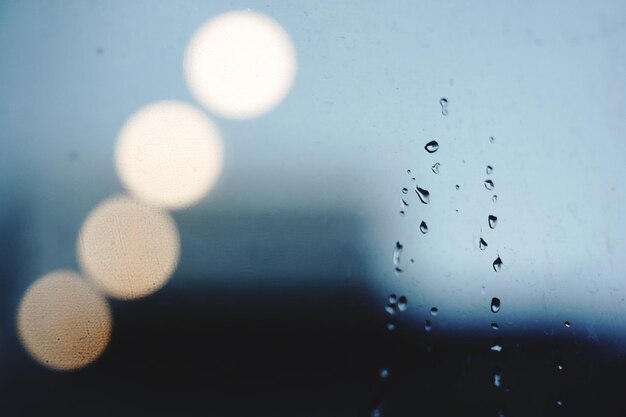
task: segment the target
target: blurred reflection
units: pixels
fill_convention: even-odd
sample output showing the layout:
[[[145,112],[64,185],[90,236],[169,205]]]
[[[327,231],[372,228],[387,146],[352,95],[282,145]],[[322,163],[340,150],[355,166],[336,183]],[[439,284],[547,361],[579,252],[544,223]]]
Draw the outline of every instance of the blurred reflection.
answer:
[[[270,17],[250,11],[237,11],[223,14],[210,20],[195,33],[189,43],[185,54],[184,67],[185,76],[190,90],[197,100],[212,111],[226,117],[236,119],[245,119],[259,116],[273,109],[287,94],[294,80],[296,69],[296,56],[294,47],[286,31]]]
[[[223,152],[220,135],[216,126],[199,110],[185,103],[172,101],[162,101],[145,106],[129,118],[120,132],[115,152],[115,159],[118,174],[123,184],[135,197],[150,204],[172,208],[179,208],[191,205],[203,197],[216,183],[222,168]]]
[[[180,252],[179,234],[175,223],[168,213],[142,204],[126,196],[117,196],[103,202],[90,213],[81,228],[77,245],[78,260],[85,273],[96,282],[99,287],[115,298],[130,299],[143,297],[161,288],[170,277],[177,266]]]
[[[85,366],[100,356],[108,343],[111,331],[112,323],[110,310],[106,300],[91,288],[87,284],[80,276],[70,270],[59,270],[44,276],[29,287],[22,300],[18,310],[17,325],[20,339],[23,345],[33,358],[45,366],[57,370],[71,370]]]

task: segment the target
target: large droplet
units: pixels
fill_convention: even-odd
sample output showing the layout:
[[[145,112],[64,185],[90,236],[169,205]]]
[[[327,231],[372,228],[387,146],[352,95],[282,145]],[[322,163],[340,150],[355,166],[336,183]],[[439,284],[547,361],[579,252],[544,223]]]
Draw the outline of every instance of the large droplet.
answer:
[[[407,297],[403,296],[401,296],[398,298],[397,307],[400,312],[405,312],[408,306],[408,301]]]
[[[448,116],[448,101],[446,98],[442,98],[440,99],[441,111],[442,115],[446,116],[447,114]]]
[[[398,240],[395,245],[393,252],[393,264],[397,267],[400,263],[400,258],[402,253],[403,247],[403,246]]]
[[[495,272],[499,272],[502,268],[503,262],[499,256],[493,261],[493,268]]]
[[[485,250],[488,246],[487,242],[481,237],[479,240],[479,249],[481,250]]]
[[[428,153],[432,153],[436,152],[439,148],[439,145],[437,141],[433,140],[426,144],[424,148]]]
[[[489,179],[484,181],[484,185],[487,190],[493,190],[494,188],[494,182],[491,180]]]
[[[493,167],[489,165],[487,165],[486,168],[486,173],[487,175],[491,175],[493,171]]]
[[[493,297],[491,301],[491,311],[494,313],[498,313],[500,309],[501,305],[500,299],[496,297]]]
[[[408,193],[408,189],[407,188],[403,188],[402,191],[403,194],[407,194]]]
[[[421,233],[425,234],[428,233],[428,226],[425,221],[422,221],[420,225],[420,229]]]
[[[432,172],[436,174],[440,174],[439,173],[440,162],[439,164],[438,162],[434,164],[431,168]]]
[[[438,308],[436,307],[432,307],[430,311],[430,314],[433,316],[437,316],[438,312]]]
[[[389,303],[392,304],[396,304],[397,302],[397,298],[396,294],[390,294],[388,300]]]
[[[428,190],[419,187],[419,186],[415,186],[415,191],[418,196],[420,200],[423,204],[429,204],[430,200],[430,194]]]
[[[496,216],[492,215],[489,215],[488,218],[488,223],[490,228],[493,229],[496,227],[497,223],[498,220]]]

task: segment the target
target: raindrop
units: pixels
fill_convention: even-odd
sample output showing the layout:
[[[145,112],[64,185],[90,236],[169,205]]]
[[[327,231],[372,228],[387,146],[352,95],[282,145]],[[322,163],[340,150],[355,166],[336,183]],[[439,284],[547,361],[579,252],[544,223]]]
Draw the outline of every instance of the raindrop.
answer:
[[[408,305],[408,299],[404,296],[399,296],[397,304],[398,310],[402,312],[407,310]]]
[[[409,206],[408,202],[407,202],[403,199],[401,199],[401,207],[404,208],[408,207]]]
[[[558,364],[557,369],[561,371],[565,368],[564,367],[562,364]]]
[[[489,139],[490,143],[494,143],[495,142],[495,138],[492,136],[490,136]]]
[[[382,413],[380,409],[378,407],[371,411],[370,417],[382,417]]]
[[[494,188],[494,182],[491,180],[489,179],[484,181],[484,185],[487,190],[493,190]]]
[[[432,307],[430,311],[430,313],[432,316],[436,316],[438,313],[438,308],[436,307]]]
[[[564,404],[563,403],[561,400],[557,400],[556,403],[557,406],[560,407]]]
[[[390,294],[388,300],[388,301],[390,304],[394,304],[397,303],[397,298],[396,294]]]
[[[420,200],[423,204],[429,204],[430,200],[430,194],[428,190],[421,188],[418,186],[415,187],[415,192],[416,192]]]
[[[481,237],[479,240],[479,246],[480,250],[485,250],[488,246],[487,242]]]
[[[393,255],[393,265],[398,266],[400,262],[400,258],[402,253],[403,247],[403,245],[398,241],[397,241],[394,248]]]
[[[428,231],[429,230],[427,225],[425,221],[422,221],[420,225],[420,231],[424,234],[426,234]]]
[[[393,322],[388,322],[386,325],[387,330],[390,331],[390,332],[395,330],[396,328],[396,324]]]
[[[385,311],[390,315],[395,315],[397,311],[397,308],[395,304],[390,304],[385,307]]]
[[[438,162],[434,164],[431,168],[432,172],[436,174],[440,174],[439,173],[440,162],[439,164]]]
[[[432,326],[430,321],[426,319],[424,328],[426,332],[430,332],[432,330]]]
[[[494,373],[494,386],[497,387],[501,387],[502,381],[502,374],[501,372],[497,367]]]
[[[441,111],[442,115],[446,116],[447,114],[448,116],[448,108],[447,110],[448,105],[448,101],[446,98],[442,98],[440,99]]]
[[[495,297],[493,297],[491,301],[491,311],[494,313],[498,313],[500,309],[501,305],[501,302],[499,298]]]
[[[400,212],[399,212],[401,216],[404,216],[405,215],[405,211],[404,210],[400,210]]]
[[[407,188],[403,188],[402,191],[403,194],[407,194],[408,190]]]
[[[439,145],[437,141],[433,140],[426,144],[424,148],[428,153],[432,153],[436,152],[439,148]]]
[[[407,171],[407,174],[411,174],[411,170],[409,168]]]
[[[497,217],[493,215],[489,215],[488,217],[488,221],[489,227],[494,230],[497,224]]]
[[[489,165],[487,165],[486,168],[486,173],[487,175],[491,175],[493,171],[493,167]]]
[[[497,323],[493,322],[491,324],[491,328],[494,330],[499,330],[499,325]]]
[[[492,202],[495,203],[497,202],[498,198],[498,196],[497,195],[493,195],[492,198]]]
[[[501,352],[503,348],[501,338],[496,338],[493,343],[490,349],[495,352]]]
[[[382,369],[381,369],[379,374],[382,379],[385,379],[389,377],[390,373],[388,369],[384,368]]]
[[[455,184],[455,189],[458,190],[460,190],[460,186],[457,184],[456,186]]]
[[[493,268],[495,272],[499,272],[501,270],[503,263],[499,255],[493,263]]]
[[[571,327],[571,323],[569,321],[565,321],[564,324],[566,328],[570,328]]]
[[[401,268],[397,267],[396,267],[394,271],[396,275],[398,275],[404,271]]]

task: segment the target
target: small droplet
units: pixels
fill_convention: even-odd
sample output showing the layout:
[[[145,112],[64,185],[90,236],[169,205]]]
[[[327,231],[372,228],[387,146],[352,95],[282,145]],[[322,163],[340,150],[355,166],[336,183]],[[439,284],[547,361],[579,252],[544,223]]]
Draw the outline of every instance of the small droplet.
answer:
[[[390,304],[385,307],[385,311],[390,315],[395,315],[396,313],[396,309],[397,309],[395,304]]]
[[[388,301],[390,304],[394,304],[397,303],[397,298],[396,294],[390,294],[388,300]]]
[[[487,175],[491,175],[493,171],[493,167],[489,165],[487,165],[486,168],[486,173]]]
[[[393,322],[389,322],[385,324],[388,331],[394,331],[396,328],[396,324]]]
[[[402,191],[403,194],[407,194],[408,190],[407,188],[403,188]]]
[[[432,307],[430,311],[430,314],[433,316],[437,316],[438,312],[438,308],[436,307]]]
[[[561,364],[558,364],[557,368],[560,372],[561,371],[564,369],[564,366]]]
[[[382,379],[385,379],[389,377],[390,373],[388,369],[384,368],[380,370],[379,374]]]
[[[430,200],[430,194],[428,190],[421,188],[418,186],[415,187],[415,192],[416,192],[420,200],[423,204],[429,204]]]
[[[409,169],[407,169],[407,174],[411,174],[411,170]]]
[[[404,216],[405,215],[405,211],[404,210],[400,210],[399,212],[400,216]]]
[[[426,144],[424,148],[428,153],[432,153],[436,152],[439,148],[439,145],[437,141],[433,140]]]
[[[503,348],[501,338],[496,338],[493,343],[490,349],[495,352],[501,352]]]
[[[409,205],[407,201],[403,199],[401,199],[401,207],[404,208],[408,207]]]
[[[491,180],[489,179],[484,181],[484,185],[487,190],[493,190],[494,188],[494,182]]]
[[[438,162],[434,164],[431,168],[432,172],[436,174],[440,174],[439,173],[440,162],[439,164]]]
[[[408,306],[408,299],[404,296],[400,296],[398,299],[397,306],[399,311],[403,312],[406,311],[406,310]]]
[[[563,402],[561,400],[557,400],[556,403],[557,406],[559,407],[563,406]]]
[[[495,272],[500,272],[500,271],[502,268],[503,262],[499,256],[494,260],[493,264],[493,268]]]
[[[458,190],[460,190],[460,185],[456,184],[458,185],[455,185],[455,189]]]
[[[500,387],[502,383],[502,373],[501,371],[497,366],[494,372],[494,386],[496,387]]]
[[[400,263],[400,258],[402,253],[403,247],[403,245],[398,241],[397,241],[394,248],[393,255],[393,264],[397,267]]]
[[[382,417],[382,413],[380,408],[376,407],[378,408],[373,409],[370,415],[370,417]]]
[[[495,229],[498,220],[496,216],[492,215],[489,215],[488,218],[488,222],[489,226],[491,229]]]
[[[491,324],[491,328],[494,330],[499,330],[499,325],[497,323],[493,322]]]
[[[479,249],[481,250],[485,250],[488,246],[487,242],[481,237],[479,240]]]
[[[400,275],[403,271],[401,268],[397,267],[394,270],[394,271],[396,275]]]
[[[420,225],[420,229],[421,233],[425,234],[428,233],[428,227],[425,221],[422,221]]]
[[[493,195],[492,198],[492,202],[495,203],[497,202],[498,198],[498,196],[497,195]]]
[[[425,324],[424,328],[426,332],[430,332],[432,330],[432,326],[430,321],[429,320],[425,320]]]
[[[496,297],[493,297],[491,301],[491,311],[494,313],[498,313],[500,309],[501,305],[500,299]]]
[[[442,98],[440,99],[441,111],[442,115],[446,116],[447,114],[448,116],[448,101],[446,98]]]
[[[565,321],[564,324],[566,328],[570,328],[571,327],[571,323],[569,321]]]
[[[495,142],[495,138],[492,136],[490,136],[489,139],[490,143],[494,143]]]

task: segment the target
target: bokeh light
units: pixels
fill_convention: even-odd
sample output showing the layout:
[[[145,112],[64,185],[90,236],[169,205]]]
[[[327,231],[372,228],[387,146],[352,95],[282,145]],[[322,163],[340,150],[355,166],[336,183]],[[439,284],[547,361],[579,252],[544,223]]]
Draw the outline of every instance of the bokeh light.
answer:
[[[220,15],[208,21],[193,35],[186,49],[184,63],[184,72],[189,89],[198,101],[212,111],[224,117],[235,119],[246,119],[259,116],[271,110],[282,101],[291,88],[297,68],[295,49],[289,35],[279,24],[269,17],[252,11],[235,11]]]
[[[121,130],[115,150],[115,161],[118,174],[123,184],[134,197],[150,204],[174,209],[188,206],[197,202],[215,185],[220,174],[223,162],[223,147],[218,129],[201,110],[184,103],[173,101],[160,101],[142,108],[130,117]]]
[[[172,275],[178,263],[180,252],[180,243],[178,230],[174,221],[167,212],[145,205],[126,196],[117,196],[104,201],[91,212],[81,227],[77,244],[77,254],[79,263],[87,276],[95,282],[97,286],[113,297],[123,299],[133,299],[142,297],[152,293],[162,287]]]
[[[58,270],[42,277],[28,288],[18,308],[17,326],[20,339],[23,345],[33,358],[48,368],[65,371],[80,368],[90,363],[100,356],[109,342],[112,325],[111,311],[105,299],[88,285],[77,273],[67,270]]]

